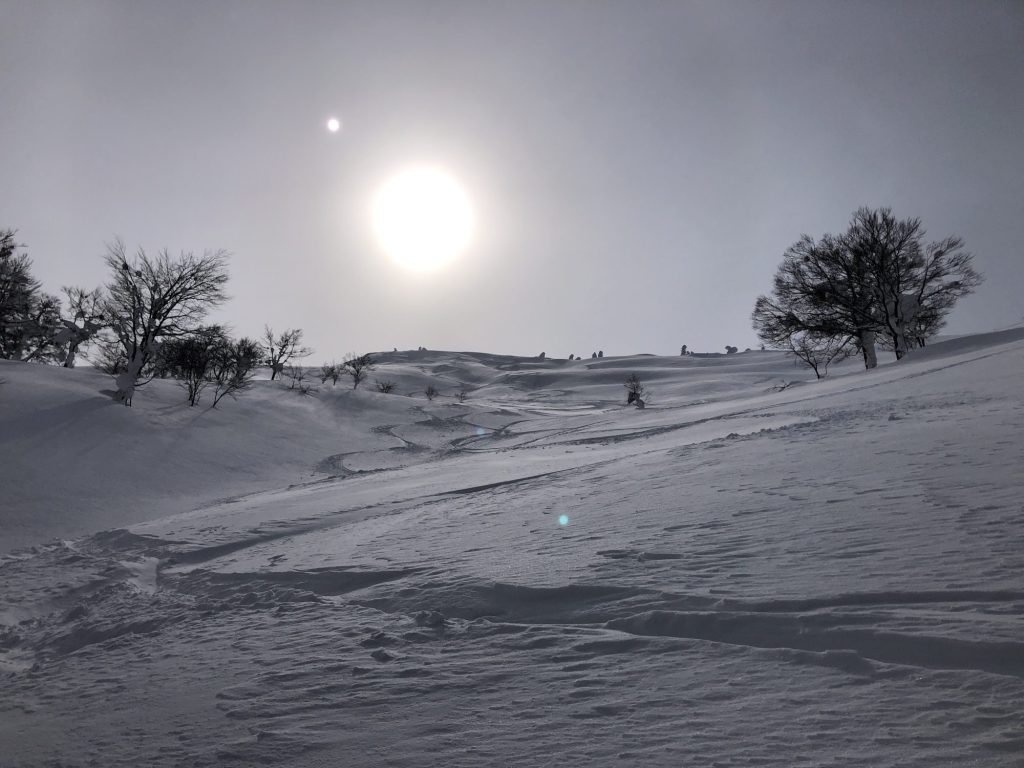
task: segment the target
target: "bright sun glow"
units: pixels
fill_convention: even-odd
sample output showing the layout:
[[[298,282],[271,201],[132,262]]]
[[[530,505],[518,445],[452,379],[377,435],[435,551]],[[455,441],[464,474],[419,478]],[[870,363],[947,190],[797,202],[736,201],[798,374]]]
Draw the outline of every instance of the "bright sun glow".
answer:
[[[381,186],[374,197],[372,211],[374,232],[383,250],[399,264],[411,270],[423,272],[436,270],[450,262],[468,247],[473,232],[473,213],[468,197],[458,182],[445,171],[431,167],[416,167],[399,172]]]
[[[333,133],[338,132],[341,126],[340,122],[337,118],[331,117],[327,122],[327,129]]]

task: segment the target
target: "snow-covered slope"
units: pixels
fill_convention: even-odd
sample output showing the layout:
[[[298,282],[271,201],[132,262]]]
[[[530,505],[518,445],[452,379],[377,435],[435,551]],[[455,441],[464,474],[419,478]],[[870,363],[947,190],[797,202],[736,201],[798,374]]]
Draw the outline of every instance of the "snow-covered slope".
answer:
[[[1024,400],[1024,331],[1015,330],[940,343],[901,363],[815,382],[778,353],[745,353],[714,358],[631,358],[565,362],[436,352],[384,354],[377,377],[396,380],[398,395],[324,389],[308,399],[264,381],[245,399],[205,413],[179,407],[174,385],[157,381],[126,410],[92,395],[103,383],[91,373],[9,365],[0,367],[0,479],[19,506],[0,517],[5,536],[36,511],[41,532],[133,525],[15,553],[0,564],[0,765],[297,765],[402,766],[552,765],[1011,766],[1024,754]],[[653,389],[652,406],[643,411],[621,407],[622,379],[633,371]],[[64,507],[46,479],[90,504]],[[431,403],[419,394],[428,382],[443,392]],[[101,470],[135,455],[128,473]]]

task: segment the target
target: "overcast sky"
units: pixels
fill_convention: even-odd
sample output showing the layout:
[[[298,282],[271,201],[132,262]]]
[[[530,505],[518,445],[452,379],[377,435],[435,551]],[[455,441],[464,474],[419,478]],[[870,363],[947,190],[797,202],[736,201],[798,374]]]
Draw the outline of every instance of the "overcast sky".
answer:
[[[104,244],[119,235],[132,248],[231,251],[230,303],[217,315],[241,334],[257,334],[264,325],[304,328],[317,362],[345,352],[418,347],[530,354],[676,354],[683,343],[701,352],[756,345],[749,318],[756,295],[767,291],[785,249],[801,235],[842,231],[857,206],[891,206],[899,216],[920,216],[930,236],[962,235],[987,282],[954,312],[949,331],[987,330],[1021,321],[1024,309],[1024,2],[876,2],[491,1],[457,2],[141,2],[0,0],[0,227],[15,227],[47,289],[102,283]],[[477,213],[472,247],[449,269],[426,275],[406,272],[380,253],[370,229],[369,205],[374,189],[395,170],[422,161],[444,167],[463,183]],[[331,114],[345,123],[336,135],[324,129]]]

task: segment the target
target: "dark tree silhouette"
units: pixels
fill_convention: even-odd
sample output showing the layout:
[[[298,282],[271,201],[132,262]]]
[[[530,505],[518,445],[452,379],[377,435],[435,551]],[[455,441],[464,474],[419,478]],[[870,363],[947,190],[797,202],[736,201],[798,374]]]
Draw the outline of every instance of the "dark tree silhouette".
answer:
[[[226,395],[236,400],[240,393],[250,388],[257,367],[263,359],[264,351],[261,345],[255,340],[243,337],[237,340],[227,340],[215,348],[210,365],[208,376],[214,388],[212,407],[216,406]]]
[[[876,367],[875,336],[883,333],[900,360],[911,346],[923,345],[927,336],[937,330],[958,299],[974,290],[982,282],[959,238],[949,237],[926,246],[922,244],[924,232],[918,219],[897,220],[890,210],[862,208],[855,212],[847,232],[841,236],[826,235],[817,241],[806,235],[787,250],[775,277],[772,295],[758,297],[751,320],[762,342],[786,350],[805,345],[806,341],[791,342],[793,334],[805,334],[815,349],[842,348],[847,340],[853,340],[863,355],[866,369]]]
[[[376,367],[375,361],[370,354],[359,355],[351,354],[346,357],[343,365],[346,374],[352,377],[353,383],[353,389],[357,389],[358,387]]]
[[[54,341],[54,335],[60,322],[59,299],[41,291],[41,284],[32,276],[32,261],[15,240],[15,230],[0,230],[0,358],[27,361],[52,361],[58,356],[58,349]]]
[[[898,359],[902,359],[908,350],[924,338],[921,334],[941,326],[944,317],[961,297],[970,293],[980,284],[981,278],[972,266],[973,256],[963,250],[962,240],[954,236],[925,246],[922,242],[925,233],[919,218],[897,219],[889,208],[878,209],[860,208],[855,212],[845,238],[852,255],[866,263],[875,302],[876,315]],[[915,320],[921,313],[925,318],[919,323]]]
[[[229,343],[224,330],[221,326],[210,326],[198,329],[189,335],[170,339],[161,345],[156,363],[158,367],[177,380],[186,391],[186,396],[190,406],[196,406],[202,393],[211,382],[211,369],[217,348]]]
[[[827,374],[828,368],[832,363],[846,358],[855,353],[855,346],[851,337],[833,336],[823,336],[808,332],[799,332],[790,335],[787,340],[791,352],[815,372],[816,378],[820,379]]]
[[[226,251],[205,252],[201,257],[187,251],[174,259],[165,248],[155,257],[150,257],[141,247],[129,261],[123,242],[118,240],[109,246],[105,260],[112,273],[107,289],[104,312],[125,355],[125,368],[116,376],[117,398],[130,406],[134,390],[148,381],[144,372],[157,353],[163,339],[178,337],[195,330],[210,309],[222,303],[226,298],[224,287],[228,281]]]
[[[875,313],[874,300],[869,283],[867,266],[860,257],[851,253],[841,238],[826,234],[819,242],[806,235],[787,250],[774,279],[772,295],[757,298],[752,318],[754,327],[760,339],[770,346],[783,349],[789,349],[789,336],[795,333],[811,333],[820,338],[847,337],[855,340],[864,357],[866,368],[872,368],[876,366],[875,336],[879,326]]]
[[[265,326],[262,342],[266,354],[265,361],[271,370],[271,381],[275,380],[284,370],[286,366],[290,364],[295,360],[307,357],[313,353],[312,349],[302,346],[303,329],[288,329],[277,336],[269,326]]]

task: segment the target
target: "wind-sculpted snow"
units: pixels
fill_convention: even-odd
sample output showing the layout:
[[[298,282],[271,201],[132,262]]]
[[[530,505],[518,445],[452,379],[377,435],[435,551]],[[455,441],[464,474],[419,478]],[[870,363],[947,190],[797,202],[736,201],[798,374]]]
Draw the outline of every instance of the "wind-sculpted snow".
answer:
[[[1024,507],[1024,405],[1017,394],[1024,369],[1024,344],[996,336],[1001,347],[972,343],[868,374],[700,404],[668,403],[641,411],[601,405],[578,409],[572,395],[538,409],[533,398],[404,411],[375,403],[380,421],[359,426],[374,437],[363,452],[347,444],[321,454],[321,474],[165,517],[8,555],[0,561],[0,766],[482,766],[610,765],[851,766],[1014,766],[1024,752]],[[478,384],[530,374],[526,361],[410,352],[393,365],[446,365],[446,377],[471,369]],[[719,366],[700,360],[709,377],[757,373],[741,353]],[[587,389],[586,367],[555,382],[566,391]]]

